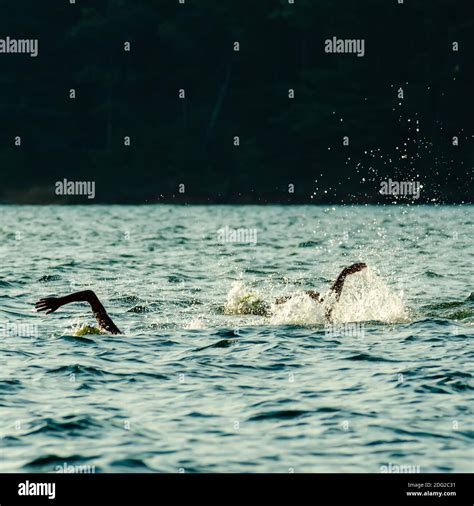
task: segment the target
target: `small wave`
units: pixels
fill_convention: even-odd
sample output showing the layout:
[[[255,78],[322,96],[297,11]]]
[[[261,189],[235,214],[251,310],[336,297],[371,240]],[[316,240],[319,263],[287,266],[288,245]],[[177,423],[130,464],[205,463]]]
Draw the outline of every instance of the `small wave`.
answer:
[[[458,378],[465,379],[470,379],[474,378],[474,375],[471,373],[466,373],[459,371],[455,371],[451,372],[448,372],[443,375],[447,380],[456,379],[460,379]]]
[[[143,313],[152,312],[152,309],[147,305],[142,305],[141,304],[134,306],[126,311],[128,312],[131,313]]]
[[[320,245],[321,245],[321,241],[314,241],[310,240],[312,241],[307,241],[299,243],[298,246],[300,248],[309,248],[316,247]]]
[[[418,387],[417,392],[423,392],[442,393],[449,394],[474,390],[474,386],[469,381],[473,378],[472,374],[460,372],[450,372],[446,373],[428,375],[423,378],[424,383]],[[428,383],[431,379],[432,382]],[[434,383],[433,380],[437,380]]]
[[[192,418],[203,418],[210,419],[214,418],[215,415],[213,414],[208,414],[200,412],[194,411],[191,412],[186,415]]]
[[[396,362],[398,361],[388,359],[381,357],[376,356],[365,353],[361,353],[348,357],[346,357],[346,360],[361,361],[382,362]]]
[[[474,311],[470,309],[461,309],[463,310],[456,311],[452,313],[451,313],[447,316],[449,319],[456,320],[462,320],[470,318],[474,315]]]
[[[202,351],[206,349],[217,348],[226,348],[230,347],[234,345],[238,342],[238,339],[224,339],[210,345],[199,348],[198,348],[194,351]]]
[[[383,429],[386,429],[398,435],[407,436],[411,438],[416,438],[417,440],[421,440],[425,438],[450,439],[451,435],[445,434],[441,434],[433,431],[429,432],[423,430],[411,429],[405,429],[401,427],[398,427],[383,425],[378,426]]]
[[[67,416],[60,420],[49,418],[43,419],[41,425],[27,433],[27,435],[51,433],[57,433],[61,435],[70,434],[76,434],[82,431],[86,431],[90,429],[95,430],[100,427],[100,425],[87,416],[80,417],[73,415]]]
[[[427,309],[450,309],[454,307],[458,307],[463,305],[465,301],[450,301],[446,302],[439,302],[432,304],[431,304],[424,306],[426,310]]]
[[[136,458],[126,458],[122,459],[119,459],[111,462],[110,465],[114,467],[126,468],[127,470],[134,469],[145,471],[153,471],[153,469],[148,466],[143,460]]]
[[[43,275],[40,279],[39,277],[38,282],[47,283],[61,280],[63,278],[59,275],[55,274],[53,275]]]
[[[393,438],[395,439],[387,440],[376,440],[367,442],[366,444],[368,447],[377,446],[396,445],[400,445],[412,443],[416,442],[416,439],[411,439]]]
[[[415,389],[415,392],[420,393],[427,393],[446,394],[451,394],[451,393],[448,388],[447,390],[445,387],[434,385],[425,384],[420,386]]]
[[[248,419],[248,421],[258,421],[271,419],[286,420],[298,418],[302,416],[310,414],[311,412],[304,410],[279,410],[277,411],[273,411],[265,413],[258,414],[253,416]]]
[[[3,393],[14,393],[23,388],[22,382],[16,379],[7,379],[5,380],[0,380],[0,392]]]
[[[59,337],[59,339],[70,342],[76,344],[92,344],[96,345],[98,343],[97,342],[91,339],[89,339],[85,337],[81,334],[75,334],[71,336],[69,335],[63,335]]]
[[[80,455],[61,456],[53,454],[47,454],[49,455],[40,456],[26,464],[23,467],[27,469],[50,468],[57,465],[63,466],[65,463],[70,464],[75,464],[84,463],[97,457],[84,457]]]
[[[7,435],[2,438],[2,444],[6,447],[10,446],[15,447],[26,444],[25,443],[25,441],[20,437],[13,436],[11,435]]]
[[[440,302],[426,305],[422,308],[427,316],[436,317],[442,317],[451,320],[463,320],[471,318],[474,316],[474,307],[473,303],[474,299],[473,293],[471,293],[465,300],[459,300]]]
[[[138,373],[118,373],[120,372],[113,373],[117,376],[128,378],[128,382],[133,382],[138,380],[138,378],[143,378],[148,379],[150,378],[156,380],[167,380],[170,378],[167,376],[159,373],[155,373],[145,372],[142,371]]]
[[[237,335],[236,331],[232,329],[228,329],[227,328],[223,329],[220,329],[216,331],[213,335],[226,339],[228,338],[232,339],[236,337]]]
[[[137,304],[143,302],[143,301],[140,297],[133,295],[121,295],[121,296],[113,298],[111,302],[118,302],[124,304]]]
[[[317,410],[320,413],[340,413],[341,411],[342,410],[338,408],[328,407],[322,407]]]
[[[187,281],[191,281],[193,279],[188,276],[184,275],[171,275],[169,276],[168,277],[168,282],[171,283],[175,284],[183,283]]]
[[[62,366],[45,371],[50,374],[63,374],[68,375],[73,374],[77,375],[78,374],[84,374],[98,376],[102,376],[106,373],[101,369],[90,366],[85,366],[78,364],[73,365]]]
[[[424,275],[429,278],[440,278],[444,277],[444,276],[433,271],[427,270],[429,271],[425,271]]]

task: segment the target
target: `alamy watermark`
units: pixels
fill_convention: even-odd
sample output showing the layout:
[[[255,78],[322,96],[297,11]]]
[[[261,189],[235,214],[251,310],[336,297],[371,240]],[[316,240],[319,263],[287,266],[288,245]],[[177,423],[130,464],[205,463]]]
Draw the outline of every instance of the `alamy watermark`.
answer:
[[[45,496],[52,500],[56,499],[56,483],[44,482],[39,483],[37,482],[31,482],[27,480],[18,484],[18,496]]]
[[[393,181],[390,179],[387,181],[382,181],[380,184],[380,189],[379,193],[382,195],[391,196],[400,196],[411,197],[416,200],[420,197],[422,186],[419,181]]]
[[[365,335],[365,327],[364,323],[354,322],[349,323],[339,324],[329,324],[325,326],[325,335],[328,337],[335,337],[339,336],[344,337],[354,337],[363,338]]]
[[[87,196],[88,199],[95,199],[95,181],[68,181],[66,178],[61,181],[57,181],[55,184],[55,191],[56,195],[64,195],[83,196]]]
[[[9,54],[28,54],[32,57],[38,57],[38,39],[16,39],[8,36],[4,38],[0,38],[0,53]]]
[[[393,473],[400,474],[407,473],[405,474],[418,473],[422,472],[419,465],[403,465],[393,464],[390,462],[386,465],[380,465],[380,473]]]
[[[338,39],[336,36],[331,39],[327,39],[325,42],[325,52],[328,53],[353,54],[357,54],[357,57],[365,57],[365,39]]]
[[[33,324],[12,322],[0,322],[0,337],[10,337],[14,336],[21,337],[38,337],[39,333],[37,324]]]
[[[258,230],[245,228],[233,229],[227,226],[222,228],[217,231],[217,241],[222,244],[225,243],[232,243],[251,244],[255,245],[257,242]]]
[[[72,465],[65,462],[61,465],[55,466],[55,473],[74,474],[94,474],[96,471],[95,466],[85,465]]]

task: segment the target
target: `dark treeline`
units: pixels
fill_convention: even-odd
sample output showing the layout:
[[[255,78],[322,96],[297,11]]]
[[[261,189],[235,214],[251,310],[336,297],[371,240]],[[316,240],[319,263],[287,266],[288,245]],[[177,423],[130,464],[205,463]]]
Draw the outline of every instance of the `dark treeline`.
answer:
[[[134,203],[156,202],[333,203],[392,201],[379,194],[381,180],[420,181],[423,186],[419,202],[470,202],[474,158],[472,117],[474,84],[473,3],[467,0],[358,0],[244,0],[172,0],[77,0],[73,6],[66,0],[0,0],[0,36],[39,40],[39,55],[0,54],[0,201],[17,203],[92,202]],[[54,192],[56,180],[96,181],[96,198],[93,202],[76,197],[57,197]],[[365,55],[325,53],[325,39],[364,39]],[[131,146],[124,145],[124,137],[130,136]],[[185,100],[179,97],[179,89],[185,89]],[[70,90],[74,88],[77,98],[70,99]],[[453,42],[459,42],[459,51],[453,51]],[[15,137],[21,137],[21,146],[15,146]],[[240,146],[234,146],[234,137],[240,137]],[[234,51],[234,42],[240,43],[240,51]],[[346,135],[350,145],[342,144]]]

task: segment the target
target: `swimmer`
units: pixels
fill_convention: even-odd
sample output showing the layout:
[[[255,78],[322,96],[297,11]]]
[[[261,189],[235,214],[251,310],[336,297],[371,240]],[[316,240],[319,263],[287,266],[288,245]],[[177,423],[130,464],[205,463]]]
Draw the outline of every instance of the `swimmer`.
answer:
[[[336,280],[331,286],[328,295],[328,302],[331,302],[326,309],[325,315],[327,320],[331,321],[334,304],[339,301],[347,276],[361,271],[368,266],[364,263],[356,263],[342,270]],[[270,304],[254,294],[249,293],[243,296],[239,299],[236,314],[249,314],[261,316],[271,316],[272,312]],[[317,303],[322,304],[324,300],[320,293],[314,290],[309,290],[304,292],[311,297]],[[275,305],[280,305],[285,303],[290,300],[293,296],[288,296],[280,297],[275,300]]]
[[[90,304],[93,313],[97,321],[100,330],[113,334],[122,334],[120,330],[115,324],[107,313],[104,307],[96,295],[92,290],[87,290],[56,298],[44,298],[35,303],[35,307],[38,312],[52,313],[64,305],[75,302],[86,302]],[[368,266],[364,263],[357,263],[342,270],[330,289],[330,294],[334,293],[336,302],[339,301],[346,278],[350,275],[361,271]],[[263,303],[247,311],[250,314],[255,314],[263,316],[269,316],[270,310],[267,303]],[[309,290],[305,293],[318,303],[323,303],[324,299],[321,297],[320,293],[313,290]],[[291,296],[277,298],[275,304],[282,304],[291,299]],[[333,307],[330,307],[326,312],[326,317],[330,322]]]

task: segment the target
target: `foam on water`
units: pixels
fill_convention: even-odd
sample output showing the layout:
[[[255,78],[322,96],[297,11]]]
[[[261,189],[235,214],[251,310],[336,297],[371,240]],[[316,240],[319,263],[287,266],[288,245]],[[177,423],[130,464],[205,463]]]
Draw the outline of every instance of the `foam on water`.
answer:
[[[99,329],[99,328],[85,324],[79,324],[73,327],[73,333],[72,335],[76,337],[81,337],[85,335],[97,335],[105,333]]]
[[[206,328],[206,324],[202,318],[203,317],[197,317],[193,318],[185,324],[185,328],[190,330],[194,330]]]
[[[272,304],[272,314],[270,318],[272,324],[294,324],[298,325],[315,324],[323,324],[325,321],[325,310],[324,305],[318,303],[305,293],[297,293],[291,297],[288,301],[282,304]]]

